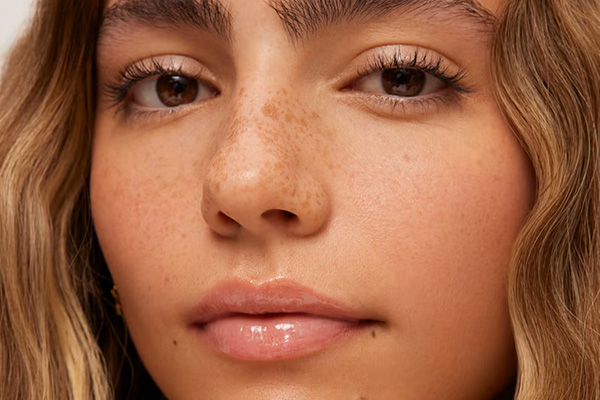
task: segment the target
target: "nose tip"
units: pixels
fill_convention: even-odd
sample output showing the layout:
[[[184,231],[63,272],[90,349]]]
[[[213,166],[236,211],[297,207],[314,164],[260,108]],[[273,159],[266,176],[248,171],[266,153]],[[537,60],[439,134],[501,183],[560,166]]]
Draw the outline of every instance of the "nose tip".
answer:
[[[322,230],[328,221],[330,213],[330,200],[322,182],[308,169],[301,166],[296,157],[286,152],[261,148],[265,146],[274,146],[274,141],[249,144],[240,142],[224,146],[212,160],[204,179],[201,209],[203,217],[212,231],[223,237],[234,237],[244,230],[255,236],[281,235],[294,236],[311,236]]]
[[[209,183],[204,186],[204,192],[202,204],[202,213],[205,220],[213,231],[222,237],[236,237],[243,229],[256,236],[267,236],[271,234],[280,234],[292,236],[309,236],[317,233],[325,226],[329,213],[326,197],[321,191],[314,190],[303,193],[299,190],[292,190],[296,195],[286,194],[287,190],[277,185],[271,187],[267,184],[253,184],[254,191],[243,193],[234,189],[236,185],[230,176],[229,182],[220,182],[221,189],[218,193],[213,190],[215,186]],[[223,186],[229,186],[232,190],[224,190]]]

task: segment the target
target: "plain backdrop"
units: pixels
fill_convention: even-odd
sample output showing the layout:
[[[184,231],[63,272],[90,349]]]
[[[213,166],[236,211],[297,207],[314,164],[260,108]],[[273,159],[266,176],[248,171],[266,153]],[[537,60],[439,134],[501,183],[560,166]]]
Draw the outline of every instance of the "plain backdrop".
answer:
[[[7,51],[26,25],[32,11],[34,0],[0,0],[0,66],[3,64],[5,57]]]

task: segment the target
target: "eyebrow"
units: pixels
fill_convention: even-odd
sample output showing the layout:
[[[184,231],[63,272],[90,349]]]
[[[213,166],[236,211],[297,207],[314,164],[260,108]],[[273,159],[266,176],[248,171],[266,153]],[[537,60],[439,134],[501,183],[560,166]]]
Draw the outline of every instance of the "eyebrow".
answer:
[[[106,10],[99,34],[100,39],[118,32],[121,28],[130,26],[145,25],[161,28],[179,27],[183,24],[206,32],[215,34],[226,41],[230,41],[232,33],[232,18],[230,13],[219,0],[120,0]]]
[[[471,23],[478,29],[484,32],[491,32],[495,25],[496,19],[492,13],[481,5],[477,0],[269,0],[269,5],[277,13],[289,35],[296,40],[302,40],[324,28],[357,20],[365,20],[382,18],[392,12],[401,10],[405,12],[420,12],[430,17],[440,15],[457,18]]]
[[[267,0],[267,4],[276,12],[289,36],[296,41],[304,40],[324,28],[353,21],[382,18],[392,12],[401,10],[405,12],[421,12],[430,16],[443,15],[457,18],[470,22],[484,32],[490,32],[495,25],[496,20],[492,13],[485,8],[476,0]],[[139,25],[153,26],[159,28],[168,28],[173,25],[179,27],[183,24],[218,36],[226,41],[232,41],[232,16],[220,0],[120,0],[106,10],[99,34],[99,42],[102,43],[104,38],[118,32],[121,28]]]

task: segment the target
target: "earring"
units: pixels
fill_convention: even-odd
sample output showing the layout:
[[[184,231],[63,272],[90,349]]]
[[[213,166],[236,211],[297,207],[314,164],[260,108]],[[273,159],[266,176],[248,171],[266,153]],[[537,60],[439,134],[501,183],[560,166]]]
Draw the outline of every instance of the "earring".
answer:
[[[111,293],[115,301],[115,307],[116,313],[118,316],[122,316],[122,309],[119,296],[116,285],[114,285],[111,291]]]

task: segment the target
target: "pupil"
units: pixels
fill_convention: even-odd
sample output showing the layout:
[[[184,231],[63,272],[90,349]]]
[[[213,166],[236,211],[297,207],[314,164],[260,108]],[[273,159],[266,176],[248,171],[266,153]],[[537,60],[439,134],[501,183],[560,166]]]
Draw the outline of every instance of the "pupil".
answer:
[[[175,93],[180,94],[184,92],[186,88],[186,85],[181,82],[174,80],[172,82],[173,90]]]
[[[388,94],[405,97],[414,97],[419,95],[424,89],[426,80],[426,74],[422,71],[405,68],[400,68],[396,69],[390,69],[382,72],[382,83],[385,90]]]
[[[157,81],[157,93],[161,102],[168,107],[176,107],[181,105],[188,104],[196,100],[198,93],[198,81],[182,76],[172,75],[160,77]]]

